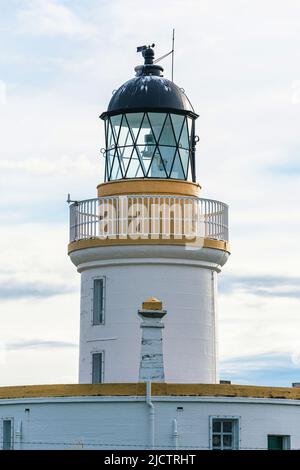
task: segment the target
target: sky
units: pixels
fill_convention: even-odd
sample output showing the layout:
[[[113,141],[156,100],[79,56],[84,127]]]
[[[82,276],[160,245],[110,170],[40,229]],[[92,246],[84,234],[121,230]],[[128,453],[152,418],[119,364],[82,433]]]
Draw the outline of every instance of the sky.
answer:
[[[137,46],[154,42],[157,58],[171,49],[172,28],[176,30],[174,82],[184,89],[198,114],[197,179],[202,187],[202,197],[217,199],[229,203],[231,256],[219,277],[219,349],[221,364],[221,377],[234,383],[287,386],[300,380],[300,276],[299,272],[300,204],[300,4],[298,0],[226,0],[151,0],[0,0],[0,233],[1,253],[0,276],[0,385],[59,383],[76,383],[78,368],[79,312],[79,275],[67,256],[68,218],[67,193],[78,200],[96,197],[96,187],[103,179],[103,159],[99,150],[104,146],[102,122],[97,117],[106,109],[113,91],[134,75],[133,68],[142,61],[136,52]],[[162,63],[167,78],[171,77],[170,57]]]

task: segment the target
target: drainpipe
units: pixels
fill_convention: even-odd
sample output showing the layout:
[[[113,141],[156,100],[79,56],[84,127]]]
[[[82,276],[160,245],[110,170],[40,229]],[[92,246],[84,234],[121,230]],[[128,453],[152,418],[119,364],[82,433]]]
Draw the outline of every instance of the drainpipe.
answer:
[[[174,418],[173,423],[173,433],[174,449],[177,450],[178,448],[178,441],[179,437],[178,432],[178,427],[177,420],[178,419]]]
[[[153,449],[155,448],[155,409],[153,404],[151,400],[151,381],[147,381],[146,384],[146,402],[149,407],[149,413],[150,433],[149,431],[150,437],[150,448]]]
[[[19,419],[15,433],[15,449],[18,450],[22,450],[22,421],[20,420]]]

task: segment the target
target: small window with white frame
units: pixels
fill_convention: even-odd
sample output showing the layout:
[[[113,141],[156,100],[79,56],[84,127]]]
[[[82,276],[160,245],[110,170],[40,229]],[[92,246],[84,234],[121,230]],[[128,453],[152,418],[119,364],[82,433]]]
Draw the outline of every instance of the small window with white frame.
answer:
[[[214,450],[237,450],[239,447],[239,417],[233,417],[227,416],[225,417],[218,416],[214,417],[210,417],[210,448]]]
[[[92,310],[92,323],[94,326],[104,324],[105,304],[105,277],[98,277],[93,279],[93,283]]]
[[[93,352],[92,355],[92,383],[95,384],[103,383],[104,379],[104,351],[101,351],[97,352]]]
[[[1,421],[1,444],[2,450],[12,450],[13,448],[13,418],[2,418]]]

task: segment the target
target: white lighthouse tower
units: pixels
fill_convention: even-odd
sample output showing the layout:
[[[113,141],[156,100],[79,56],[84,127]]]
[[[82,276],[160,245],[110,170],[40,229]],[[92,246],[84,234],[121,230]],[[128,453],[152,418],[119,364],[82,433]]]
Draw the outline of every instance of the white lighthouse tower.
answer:
[[[162,300],[168,314],[164,320],[164,376],[167,383],[218,383],[217,356],[217,275],[229,257],[228,232],[228,206],[222,202],[200,198],[200,185],[196,182],[195,135],[195,121],[198,117],[183,90],[162,76],[162,66],[154,64],[154,48],[145,46],[142,51],[145,64],[135,67],[136,76],[120,87],[113,95],[106,112],[101,114],[105,127],[105,181],[99,185],[97,198],[73,203],[70,208],[71,220],[69,255],[81,276],[81,309],[79,383],[92,383],[137,382],[139,378],[141,334],[140,321],[136,313],[143,301],[152,295]]]

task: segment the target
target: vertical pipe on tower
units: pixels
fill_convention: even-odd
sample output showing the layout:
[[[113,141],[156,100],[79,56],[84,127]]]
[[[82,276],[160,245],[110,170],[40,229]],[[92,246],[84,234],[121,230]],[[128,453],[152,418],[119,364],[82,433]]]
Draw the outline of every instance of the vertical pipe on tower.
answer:
[[[173,435],[174,445],[174,449],[177,450],[178,448],[178,441],[179,437],[178,432],[178,425],[177,420],[178,419],[174,418],[173,423]]]

